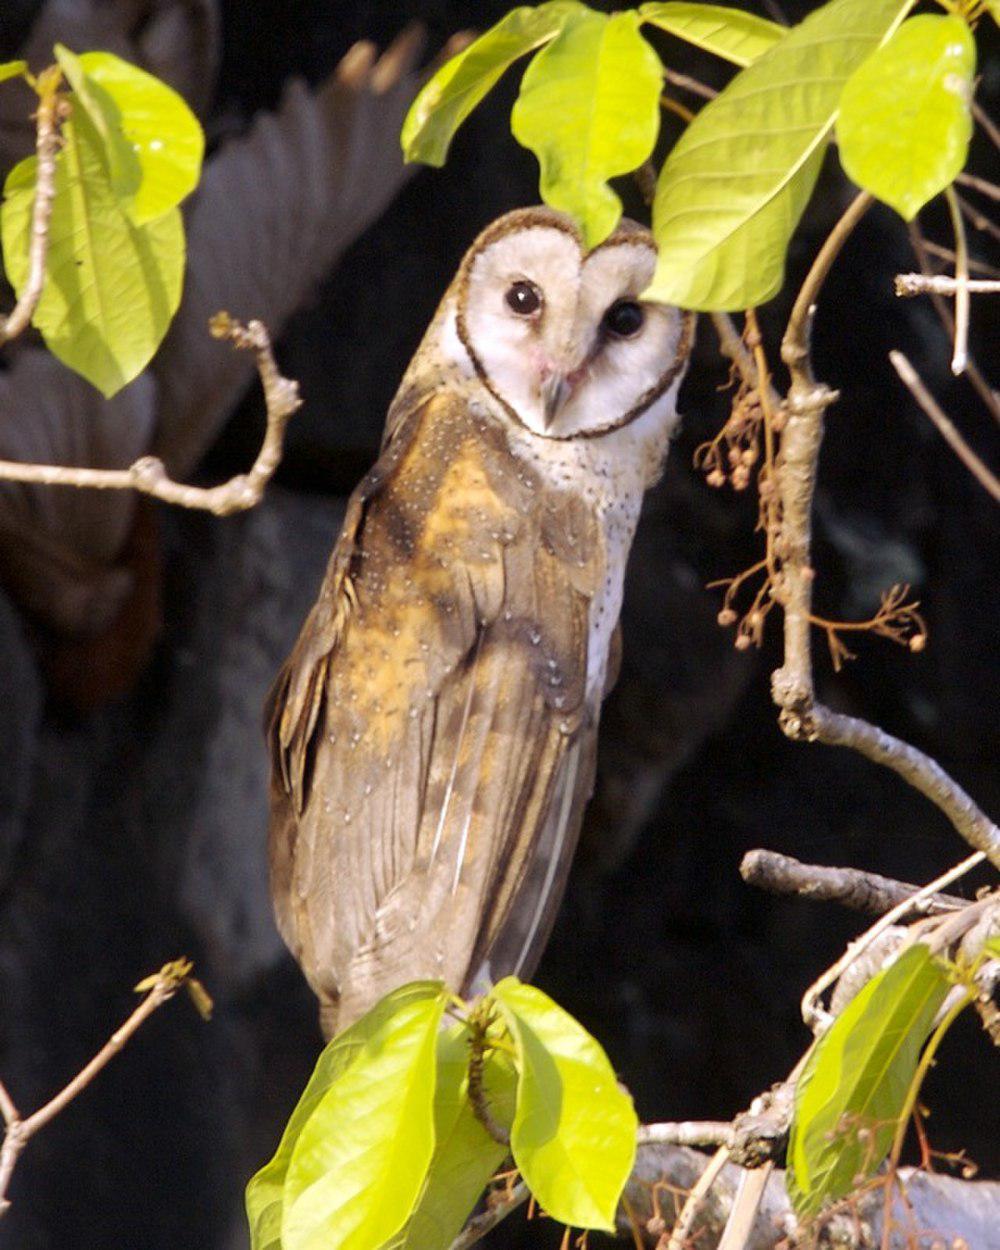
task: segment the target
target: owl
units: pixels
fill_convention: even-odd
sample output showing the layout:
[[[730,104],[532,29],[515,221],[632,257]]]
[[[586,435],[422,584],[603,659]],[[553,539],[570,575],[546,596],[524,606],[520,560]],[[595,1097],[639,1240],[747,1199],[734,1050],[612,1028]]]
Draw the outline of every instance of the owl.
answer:
[[[658,477],[676,421],[676,397],[693,339],[693,315],[641,299],[652,278],[657,249],[648,230],[627,221],[589,253],[570,218],[539,206],[509,213],[488,226],[465,256],[389,408],[380,458],[353,494],[317,600],[269,696],[268,731],[272,763],[270,865],[277,924],[319,1000],[326,1035],[351,1023],[389,990],[416,978],[440,979],[465,994],[511,973],[528,977],[541,953],[561,897],[594,777],[596,734],[602,700],[614,678],[625,566],[645,489]]]

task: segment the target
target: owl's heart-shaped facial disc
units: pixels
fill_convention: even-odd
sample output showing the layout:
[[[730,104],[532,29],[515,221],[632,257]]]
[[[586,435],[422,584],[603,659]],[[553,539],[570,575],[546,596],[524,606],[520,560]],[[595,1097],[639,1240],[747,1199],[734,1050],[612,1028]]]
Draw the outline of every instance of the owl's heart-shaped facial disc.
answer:
[[[685,321],[677,309],[641,299],[655,271],[656,246],[648,230],[624,221],[609,239],[588,254],[575,227],[566,217],[540,208],[507,215],[483,234],[465,260],[457,286],[456,328],[459,340],[484,384],[516,419],[535,434],[556,439],[597,436],[628,423],[648,409],[675,377]]]

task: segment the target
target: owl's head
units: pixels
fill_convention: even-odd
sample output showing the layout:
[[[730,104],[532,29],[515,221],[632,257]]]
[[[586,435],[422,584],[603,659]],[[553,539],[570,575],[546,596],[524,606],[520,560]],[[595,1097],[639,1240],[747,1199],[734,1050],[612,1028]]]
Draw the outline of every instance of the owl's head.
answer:
[[[587,253],[572,219],[543,207],[510,212],[490,225],[475,242],[464,259],[454,286],[456,334],[476,373],[508,413],[536,434],[555,439],[597,436],[627,424],[651,407],[681,376],[691,342],[693,318],[675,308],[640,298],[653,278],[657,246],[648,230],[625,219],[604,243]]]

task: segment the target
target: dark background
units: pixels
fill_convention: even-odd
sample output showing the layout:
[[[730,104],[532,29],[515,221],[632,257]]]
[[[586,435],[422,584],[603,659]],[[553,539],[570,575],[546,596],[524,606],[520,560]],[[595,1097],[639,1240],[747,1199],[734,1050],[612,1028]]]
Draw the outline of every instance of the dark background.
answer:
[[[3,1248],[236,1247],[241,1244],[240,1194],[248,1175],[267,1158],[313,1062],[319,1040],[312,998],[291,961],[278,955],[260,893],[264,853],[258,829],[233,826],[217,848],[197,822],[209,785],[217,805],[256,811],[262,795],[228,796],[225,758],[212,753],[228,688],[216,670],[253,641],[262,586],[289,642],[317,584],[343,500],[375,453],[388,400],[467,244],[493,216],[537,197],[534,163],[505,129],[516,73],[467,123],[443,172],[421,172],[297,316],[278,346],[283,370],[300,380],[307,405],[293,423],[277,489],[257,520],[156,513],[164,553],[164,632],[133,692],[86,716],[68,709],[42,678],[45,643],[0,591],[0,800],[0,1071],[25,1113],[65,1083],[131,1008],[130,985],[178,952],[194,957],[218,1006],[207,1026],[182,999],[162,1010],[90,1089],[31,1144],[18,1168],[0,1238]],[[809,1040],[798,1016],[798,996],[862,924],[833,906],[767,897],[744,886],[736,872],[742,853],[755,845],[924,882],[966,853],[943,816],[895,777],[844,751],[788,743],[778,730],[767,683],[780,658],[774,622],[762,651],[739,656],[715,621],[719,598],[703,586],[756,560],[752,499],[709,489],[691,466],[693,449],[725,419],[724,375],[707,321],[681,398],[685,421],[662,482],[650,495],[629,570],[623,675],[605,710],[599,786],[561,916],[536,980],[601,1038],[646,1119],[727,1118],[789,1070]],[[905,395],[885,357],[901,346],[978,451],[996,464],[996,430],[967,383],[950,377],[948,342],[928,304],[892,297],[891,274],[914,267],[900,219],[878,207],[861,224],[828,281],[815,331],[816,370],[843,395],[830,415],[819,483],[815,549],[818,607],[832,617],[866,617],[892,581],[911,581],[929,625],[930,643],[921,655],[861,637],[857,660],[835,675],[817,639],[818,696],[929,750],[987,811],[996,811],[996,510]],[[215,127],[226,134],[276,99],[290,74],[319,81],[357,37],[385,43],[413,16],[427,23],[432,49],[459,27],[493,22],[507,5],[436,0],[402,3],[227,3]],[[966,1146],[987,1172],[999,1169],[995,1058],[971,1019],[957,1028],[929,1085],[932,1142],[942,1150]],[[789,292],[852,191],[831,164],[792,253]],[[250,394],[203,467],[213,479],[243,467],[259,443],[261,403]],[[974,305],[973,350],[990,376],[997,331],[987,299]],[[718,83],[719,67],[674,43],[672,65]],[[12,52],[34,6],[11,5],[2,52]],[[789,303],[784,295],[762,312],[773,345]],[[979,100],[996,106],[996,59],[985,67]],[[237,725],[246,753],[260,750],[252,716]],[[947,243],[947,220],[929,211],[928,230]],[[991,154],[977,142],[972,167],[988,173]],[[785,5],[793,20],[811,5]]]

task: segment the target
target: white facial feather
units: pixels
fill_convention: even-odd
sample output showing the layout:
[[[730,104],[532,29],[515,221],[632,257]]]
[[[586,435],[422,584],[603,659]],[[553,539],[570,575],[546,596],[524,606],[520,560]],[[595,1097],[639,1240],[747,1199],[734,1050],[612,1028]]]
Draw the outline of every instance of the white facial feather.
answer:
[[[624,226],[607,242],[585,256],[575,231],[557,217],[552,225],[544,218],[489,240],[468,260],[465,284],[459,286],[457,332],[483,380],[519,421],[540,436],[557,439],[591,435],[633,418],[657,396],[656,386],[675,362],[684,328],[678,310],[639,299],[652,277],[657,252],[649,234],[637,227]],[[641,310],[642,324],[628,337],[616,335],[606,320],[610,308],[623,302]],[[515,285],[527,283],[538,294],[538,308],[528,316],[512,310],[507,298]],[[553,404],[546,390],[558,389],[558,401]]]

